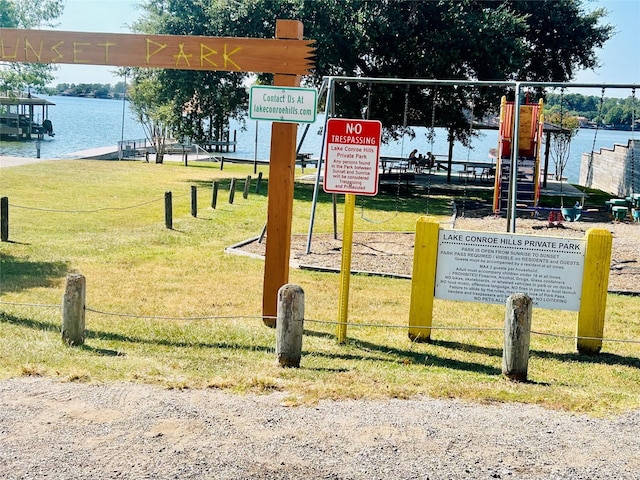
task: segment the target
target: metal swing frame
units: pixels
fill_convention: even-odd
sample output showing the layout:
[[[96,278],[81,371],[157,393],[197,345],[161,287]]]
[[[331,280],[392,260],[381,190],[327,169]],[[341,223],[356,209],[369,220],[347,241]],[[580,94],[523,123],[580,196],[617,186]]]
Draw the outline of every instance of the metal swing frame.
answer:
[[[399,173],[396,188],[396,207],[395,214],[383,220],[378,221],[365,217],[364,212],[365,208],[364,199],[361,195],[360,202],[360,209],[361,213],[360,216],[364,221],[375,224],[382,224],[392,220],[399,215],[400,190],[401,182],[401,176]],[[403,125],[406,129],[407,123],[407,119],[409,96],[409,89],[407,86],[407,90],[405,93],[405,99],[403,121]],[[371,102],[371,83],[368,86],[368,93],[366,114],[365,119],[370,120]],[[336,213],[334,209],[334,226],[336,223]],[[403,145],[402,154],[404,153],[404,145]],[[337,235],[334,231],[334,239]],[[404,137],[403,139],[403,144],[404,144]]]
[[[529,87],[540,88],[568,87],[577,88],[636,89],[640,87],[640,83],[609,84],[601,83],[544,82],[524,81],[488,81],[421,79],[409,79],[387,78],[337,76],[324,77],[322,87],[326,87],[326,113],[323,134],[322,147],[318,161],[308,232],[306,253],[310,253],[313,229],[324,154],[326,144],[327,124],[328,120],[335,116],[335,105],[333,101],[335,83],[377,83],[407,85],[438,86],[481,86],[514,88],[515,92],[514,119],[515,132],[520,128],[520,115],[521,95],[523,88]],[[516,213],[517,175],[511,175],[509,185],[509,197],[507,215],[507,232],[516,233]],[[511,172],[516,171],[516,165],[517,155],[511,154]],[[518,137],[515,136],[512,146],[512,152],[519,152]]]

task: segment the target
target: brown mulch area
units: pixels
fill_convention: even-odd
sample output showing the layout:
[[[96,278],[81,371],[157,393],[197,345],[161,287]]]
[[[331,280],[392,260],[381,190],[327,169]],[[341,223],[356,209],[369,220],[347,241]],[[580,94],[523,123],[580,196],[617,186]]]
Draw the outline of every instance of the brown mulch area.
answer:
[[[548,219],[537,219],[529,217],[517,218],[515,233],[562,237],[582,237],[588,228],[601,228],[609,230],[613,236],[611,267],[609,281],[609,291],[640,293],[640,224],[629,222],[612,222],[606,212],[593,211],[585,213],[579,221],[549,224]],[[355,232],[353,238],[352,271],[389,275],[410,278],[412,270],[414,239],[414,232]],[[293,235],[291,249],[291,265],[306,268],[336,270],[340,270],[342,244],[341,237],[334,239],[332,234],[314,234],[311,241],[311,254],[306,254],[307,235]],[[506,232],[507,222],[505,218],[497,218],[486,210],[478,209],[464,212],[453,221],[445,224],[443,228],[453,228],[463,230]],[[242,252],[260,256],[264,256],[264,244],[254,241],[235,248]]]

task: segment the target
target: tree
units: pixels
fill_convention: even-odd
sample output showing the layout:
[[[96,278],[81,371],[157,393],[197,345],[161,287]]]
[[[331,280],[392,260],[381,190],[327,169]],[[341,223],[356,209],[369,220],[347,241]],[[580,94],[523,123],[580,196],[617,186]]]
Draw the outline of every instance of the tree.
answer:
[[[18,15],[14,3],[8,0],[0,0],[0,27],[9,28],[15,27],[17,25],[17,21]]]
[[[126,82],[122,81],[116,83],[113,88],[114,96],[115,97],[117,98],[121,98],[126,95],[127,90],[127,86]]]
[[[555,179],[562,182],[563,173],[569,159],[570,153],[571,142],[577,133],[579,128],[579,122],[577,117],[569,115],[565,110],[559,112],[555,112],[548,115],[544,120],[562,127],[562,130],[551,137],[550,149],[551,157],[555,166]]]
[[[312,1],[296,0],[257,0],[242,2],[191,0],[149,0],[144,7],[148,15],[136,26],[141,31],[153,33],[196,34],[219,36],[273,37],[276,18],[299,18],[305,25],[305,37],[315,40],[316,54],[314,74],[304,81],[317,86],[325,75],[363,76],[391,78],[420,78],[497,80],[568,81],[580,68],[591,68],[597,65],[596,51],[612,34],[613,26],[599,24],[606,12],[602,8],[586,14],[582,0],[559,0],[527,1],[505,0],[486,2],[473,1],[337,0]],[[336,86],[336,108],[342,117],[360,117],[368,106],[368,117],[382,120],[388,139],[413,131],[405,125],[405,103],[409,105],[408,125],[430,125],[432,109],[436,109],[436,124],[450,127],[450,135],[465,142],[469,140],[471,110],[476,118],[497,110],[501,95],[512,93],[499,88],[427,88],[368,85],[363,82]],[[167,98],[174,96],[176,83],[167,82]],[[181,77],[180,73],[168,72],[167,77]]]
[[[537,81],[570,81],[578,70],[596,68],[599,64],[595,49],[601,48],[614,32],[613,25],[599,25],[607,10],[600,8],[587,13],[584,9],[582,0],[521,1],[515,0],[504,2],[515,14],[525,17],[527,25],[524,41],[525,49],[524,61],[517,73],[519,79]]]
[[[623,107],[619,105],[615,105],[615,106],[609,109],[604,116],[604,122],[605,124],[613,126],[614,128],[620,126],[622,123],[624,115],[624,111]]]
[[[163,163],[167,140],[172,126],[172,115],[173,105],[169,103],[161,103],[157,101],[161,87],[159,80],[159,70],[141,69],[133,75],[134,80],[129,93],[130,95],[131,108],[144,129],[147,137],[155,151],[155,163]]]
[[[64,7],[64,0],[0,0],[0,27],[11,28],[23,28],[27,29],[48,26],[55,26],[53,22],[61,15]],[[21,91],[31,87],[38,89],[44,88],[46,84],[54,79],[52,72],[57,68],[53,65],[4,62],[0,62],[0,90]]]
[[[170,111],[171,133],[180,138],[188,138],[197,143],[201,143],[210,140],[223,140],[228,133],[229,118],[234,118],[242,122],[248,106],[248,95],[245,87],[246,73],[207,71],[173,70],[157,71],[158,88],[154,101],[165,106],[165,111]],[[147,15],[133,26],[137,32],[188,35],[199,35],[222,36],[221,21],[212,11],[219,7],[202,0],[167,0],[160,2],[153,0],[145,5]],[[136,98],[130,100],[135,104]]]

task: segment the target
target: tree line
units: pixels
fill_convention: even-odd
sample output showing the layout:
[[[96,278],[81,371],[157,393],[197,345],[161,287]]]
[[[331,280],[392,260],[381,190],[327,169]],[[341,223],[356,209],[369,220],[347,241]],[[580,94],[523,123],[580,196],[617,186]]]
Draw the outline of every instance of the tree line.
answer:
[[[117,82],[116,85],[95,83],[81,83],[77,84],[73,83],[62,83],[58,84],[54,87],[46,87],[40,91],[49,95],[71,96],[76,97],[101,98],[107,98],[122,99],[126,91],[126,84],[123,82]]]
[[[464,0],[452,2],[389,0],[327,0],[320,2],[297,0],[255,0],[251,2],[214,2],[203,0],[147,0],[142,5],[142,17],[132,26],[135,33],[273,38],[277,18],[299,19],[304,25],[304,37],[313,40],[316,53],[312,75],[303,78],[303,85],[318,87],[325,76],[501,81],[507,80],[568,82],[580,70],[598,67],[597,51],[613,35],[614,27],[606,22],[606,10],[599,8],[588,10],[585,0],[498,0],[491,2]],[[230,118],[244,120],[248,105],[247,82],[271,84],[271,77],[234,72],[135,69],[126,73],[132,80],[131,101],[140,118],[157,132],[167,128],[176,138],[189,138],[196,142],[207,138],[218,140],[223,138]],[[334,99],[335,111],[345,118],[366,118],[382,120],[384,140],[416,135],[411,126],[445,126],[450,139],[468,143],[472,135],[469,123],[469,108],[477,119],[496,113],[502,95],[513,98],[513,89],[497,87],[467,88],[368,84],[362,83],[336,84]],[[535,91],[537,97],[544,96],[544,91]]]
[[[556,119],[562,115],[566,116],[578,117],[581,126],[596,126],[624,130],[633,128],[631,123],[635,122],[635,128],[640,129],[640,101],[632,95],[624,99],[593,96],[587,96],[579,94],[561,94],[554,93],[546,95],[546,111],[553,114]]]

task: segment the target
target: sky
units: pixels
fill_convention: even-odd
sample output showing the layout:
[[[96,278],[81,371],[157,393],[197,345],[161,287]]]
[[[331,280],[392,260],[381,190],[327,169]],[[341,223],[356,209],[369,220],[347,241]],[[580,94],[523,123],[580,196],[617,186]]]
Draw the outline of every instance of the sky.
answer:
[[[615,35],[605,44],[604,48],[596,51],[602,65],[594,71],[580,71],[574,81],[580,83],[606,83],[610,84],[631,83],[640,83],[640,0],[585,0],[585,6],[587,10],[603,7],[609,12],[606,22],[615,25]],[[129,26],[140,16],[139,1],[135,0],[67,0],[63,15],[59,19],[59,30],[114,33],[129,33]],[[104,67],[80,65],[61,65],[52,84],[65,83],[107,83],[114,84],[123,79],[113,73],[116,67]],[[612,90],[605,92],[606,97],[626,97],[630,95],[629,90]],[[583,89],[568,93],[581,93],[587,95],[600,95],[600,88],[591,90]]]

